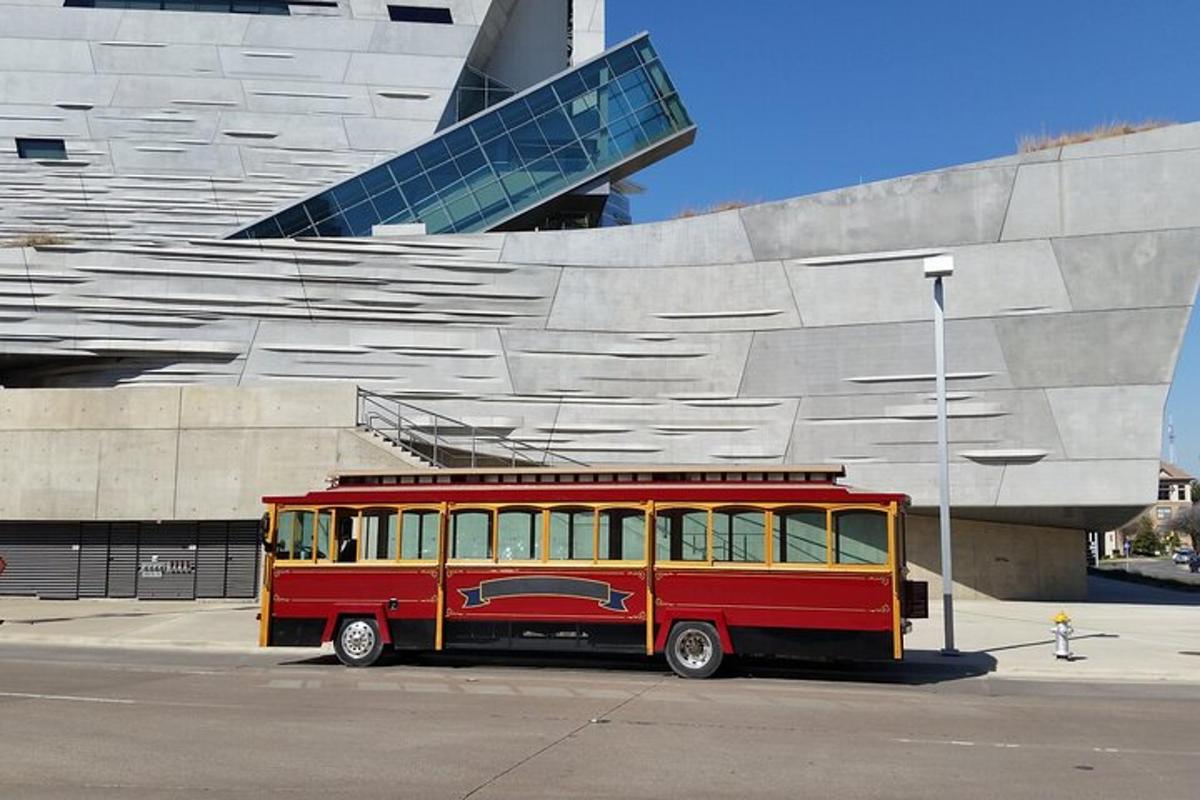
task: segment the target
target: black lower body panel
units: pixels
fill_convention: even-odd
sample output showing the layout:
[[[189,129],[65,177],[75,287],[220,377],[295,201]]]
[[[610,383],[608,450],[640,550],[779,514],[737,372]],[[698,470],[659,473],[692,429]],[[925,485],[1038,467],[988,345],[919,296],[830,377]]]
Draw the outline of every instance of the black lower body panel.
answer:
[[[431,619],[388,619],[388,626],[393,648],[397,650],[432,650],[435,645],[436,622]]]
[[[326,622],[325,618],[272,618],[270,622],[268,642],[270,646],[283,646],[316,647],[320,646]]]
[[[645,653],[645,624],[591,623],[559,623],[504,621],[447,621],[444,626],[443,643],[446,648],[495,649],[535,651],[638,653]]]
[[[762,655],[817,660],[844,660],[889,661],[894,659],[892,631],[864,631],[751,627],[730,627],[729,632],[736,653],[745,656]]]

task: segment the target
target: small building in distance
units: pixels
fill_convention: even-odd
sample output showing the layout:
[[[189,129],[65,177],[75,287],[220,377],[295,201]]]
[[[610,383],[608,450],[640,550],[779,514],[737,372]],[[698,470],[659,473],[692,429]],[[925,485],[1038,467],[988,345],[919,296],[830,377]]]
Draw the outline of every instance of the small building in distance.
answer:
[[[1148,516],[1164,540],[1164,548],[1169,546],[1168,538],[1171,532],[1164,527],[1176,512],[1200,500],[1194,492],[1195,477],[1173,463],[1161,460],[1159,472],[1158,498],[1155,504],[1147,508],[1143,514],[1118,530],[1108,531],[1105,536],[1103,557],[1118,557],[1124,554],[1124,542],[1126,538],[1131,540],[1137,533],[1139,521],[1144,516]]]

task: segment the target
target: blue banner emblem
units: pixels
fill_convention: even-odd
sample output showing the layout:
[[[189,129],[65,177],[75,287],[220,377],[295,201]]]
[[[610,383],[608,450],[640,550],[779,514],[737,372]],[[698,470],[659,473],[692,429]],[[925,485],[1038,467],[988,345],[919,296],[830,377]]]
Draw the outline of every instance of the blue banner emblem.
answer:
[[[488,605],[492,599],[521,596],[553,596],[589,599],[597,601],[602,609],[618,612],[627,612],[625,602],[633,593],[614,589],[606,582],[588,579],[552,576],[524,576],[484,580],[476,587],[457,590],[464,598],[464,608],[476,608]]]

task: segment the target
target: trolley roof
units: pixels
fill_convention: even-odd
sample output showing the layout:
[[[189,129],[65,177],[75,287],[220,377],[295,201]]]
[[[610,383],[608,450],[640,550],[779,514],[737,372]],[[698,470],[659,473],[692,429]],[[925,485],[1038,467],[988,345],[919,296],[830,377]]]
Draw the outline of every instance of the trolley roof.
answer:
[[[373,470],[337,472],[329,475],[329,488],[406,485],[417,484],[538,483],[670,483],[697,481],[730,483],[751,482],[784,482],[814,484],[834,484],[846,474],[844,466],[827,464],[775,466],[751,465],[654,466],[636,465],[615,465],[591,467],[526,467],[417,469],[402,472]]]

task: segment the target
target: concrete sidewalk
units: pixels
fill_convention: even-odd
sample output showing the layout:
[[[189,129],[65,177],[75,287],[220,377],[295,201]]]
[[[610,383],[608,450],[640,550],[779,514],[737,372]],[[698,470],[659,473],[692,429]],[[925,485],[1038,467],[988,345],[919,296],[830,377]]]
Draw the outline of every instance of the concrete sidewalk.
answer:
[[[255,600],[167,601],[147,601],[106,599],[62,601],[20,597],[0,597],[0,644],[11,642],[90,646],[191,648],[240,652],[257,649],[259,603]]]
[[[950,659],[939,654],[943,630],[939,597],[931,598],[931,619],[917,620],[906,642],[908,665],[896,668],[895,678],[902,681],[905,669],[928,673],[990,674],[1005,678],[1094,682],[1200,682],[1200,594],[1118,582],[1094,576],[1089,578],[1091,600],[1073,603],[962,601],[955,602],[957,645],[963,655]],[[183,648],[244,652],[256,650],[258,604],[252,601],[152,601],[118,600],[53,601],[0,597],[0,647],[6,642],[118,647]],[[1054,659],[1050,618],[1063,609],[1073,618],[1075,660],[1067,662]]]

